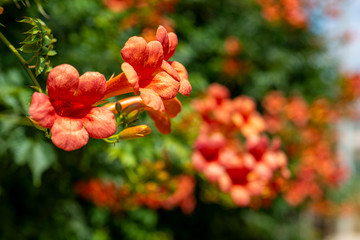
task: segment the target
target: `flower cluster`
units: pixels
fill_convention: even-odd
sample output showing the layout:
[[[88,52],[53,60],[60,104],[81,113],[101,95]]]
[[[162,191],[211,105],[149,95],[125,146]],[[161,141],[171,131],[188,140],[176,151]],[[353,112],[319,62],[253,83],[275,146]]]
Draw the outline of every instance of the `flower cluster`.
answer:
[[[129,28],[139,24],[143,28],[147,29],[151,28],[155,26],[162,25],[172,30],[173,22],[165,15],[170,12],[173,12],[178,1],[179,0],[151,0],[153,1],[145,0],[102,0],[105,6],[112,11],[117,12],[123,12],[127,10],[128,14],[125,19],[123,19],[121,24],[123,28]]]
[[[201,115],[202,121],[201,127],[199,135],[194,144],[194,151],[192,155],[192,162],[195,169],[204,174],[207,180],[218,185],[223,192],[229,193],[235,204],[239,206],[248,206],[251,202],[252,198],[261,197],[269,189],[268,186],[276,177],[288,178],[289,174],[287,167],[287,158],[284,153],[280,150],[280,143],[279,139],[274,139],[270,141],[267,136],[262,133],[265,131],[265,123],[263,119],[256,110],[255,102],[250,97],[244,96],[240,96],[233,99],[229,99],[229,91],[224,87],[218,84],[214,84],[209,87],[205,97],[194,101],[193,105],[196,111]],[[237,136],[242,135],[245,139],[245,143]]]
[[[265,20],[272,22],[282,20],[286,21],[289,24],[297,28],[304,28],[307,26],[308,18],[304,6],[303,2],[300,0],[283,0],[279,1],[275,0],[258,0],[259,5],[262,7],[262,14]]]
[[[243,62],[239,61],[238,57],[242,50],[242,45],[238,38],[234,36],[230,36],[225,39],[224,45],[225,53],[226,53],[223,65],[223,72],[230,76],[233,76],[238,74],[242,67],[242,63]]]
[[[294,170],[293,177],[286,182],[283,189],[285,193],[285,198],[288,203],[292,205],[298,205],[310,198],[314,204],[323,201],[325,197],[325,190],[331,188],[337,187],[343,179],[345,171],[341,166],[336,153],[333,147],[336,139],[334,124],[339,115],[334,107],[324,98],[318,99],[309,106],[300,96],[293,96],[286,99],[281,92],[270,92],[263,100],[263,105],[266,112],[264,117],[268,126],[269,131],[281,137],[286,147],[285,151],[290,160],[290,166]]]
[[[50,128],[51,139],[56,146],[67,151],[76,150],[87,144],[89,137],[102,139],[111,137],[115,142],[121,139],[127,139],[145,136],[152,131],[146,126],[136,126],[125,130],[114,136],[121,121],[126,122],[126,127],[134,121],[134,110],[137,114],[146,109],[161,133],[170,133],[170,123],[169,118],[175,117],[181,110],[181,103],[176,97],[179,92],[184,95],[190,95],[191,87],[186,69],[181,63],[174,61],[168,61],[174,53],[177,45],[177,36],[173,33],[168,33],[164,27],[160,26],[156,34],[156,40],[147,42],[142,37],[131,37],[126,43],[121,52],[124,62],[121,66],[123,73],[106,81],[105,77],[100,72],[88,72],[80,76],[77,70],[71,65],[63,64],[52,69],[48,76],[47,83],[47,89],[48,95],[38,92],[33,94],[29,110],[30,118],[36,125],[46,129]],[[107,98],[121,95],[128,93],[140,94],[140,96],[131,97],[99,107]],[[114,112],[118,118],[114,117]]]
[[[195,185],[195,180],[192,176],[183,174],[172,177],[166,169],[163,161],[152,162],[146,161],[135,169],[136,175],[136,182],[126,181],[120,185],[110,180],[93,179],[86,181],[77,182],[74,186],[75,192],[85,199],[92,202],[97,206],[109,208],[113,211],[119,211],[132,209],[144,206],[155,210],[160,209],[171,210],[179,206],[184,214],[190,214],[194,210],[196,202],[194,195]]]

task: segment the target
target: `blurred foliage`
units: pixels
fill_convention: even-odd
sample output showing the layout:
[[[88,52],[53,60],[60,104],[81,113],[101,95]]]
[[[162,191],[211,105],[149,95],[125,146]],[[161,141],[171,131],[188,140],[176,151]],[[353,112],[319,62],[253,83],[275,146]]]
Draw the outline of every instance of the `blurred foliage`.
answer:
[[[160,135],[155,129],[149,138],[123,141],[113,146],[99,140],[90,140],[85,148],[72,152],[65,152],[54,147],[44,133],[35,129],[27,118],[32,91],[28,86],[30,81],[21,66],[4,44],[0,45],[0,238],[12,240],[33,239],[91,239],[96,240],[119,239],[195,239],[302,240],[321,239],[321,232],[313,226],[316,219],[301,208],[291,208],[279,197],[270,208],[257,210],[236,208],[203,201],[199,188],[207,185],[205,179],[198,177],[196,196],[198,203],[194,212],[187,216],[178,209],[170,211],[141,208],[120,212],[113,212],[106,208],[98,207],[76,195],[73,189],[74,183],[79,180],[100,177],[122,182],[126,177],[126,171],[130,171],[145,160],[155,161],[164,158],[172,163],[171,171],[180,172],[188,167],[193,143],[198,129],[196,118],[191,116],[190,99],[179,97],[183,105],[182,113],[173,122],[173,132],[166,136]],[[175,11],[167,15],[174,23],[179,42],[174,58],[186,66],[193,89],[191,97],[195,97],[214,81],[228,86],[233,96],[245,94],[259,100],[272,89],[280,90],[287,94],[299,91],[309,102],[320,96],[334,97],[337,90],[334,84],[337,79],[336,69],[326,54],[323,41],[310,28],[298,29],[281,22],[271,23],[264,20],[256,0],[228,0],[218,1],[196,0],[183,0],[176,3]],[[122,63],[121,50],[129,36],[140,35],[148,19],[142,19],[142,23],[126,29],[120,24],[128,18],[131,11],[116,12],[106,8],[100,0],[92,1],[84,0],[38,1],[0,1],[4,11],[0,16],[0,21],[5,27],[0,30],[15,47],[31,55],[29,61],[34,59],[40,84],[45,87],[46,75],[41,73],[50,69],[48,57],[52,57],[51,61],[54,66],[65,63],[75,66],[79,72],[96,71],[103,73],[108,80],[113,73],[118,74]],[[237,74],[229,74],[223,70],[227,54],[224,48],[225,40],[231,36],[236,37],[241,42],[242,50],[234,58],[241,66]],[[154,130],[153,123],[145,116],[141,118]],[[24,32],[33,34],[29,37],[24,36]],[[24,15],[31,17],[21,21]]]

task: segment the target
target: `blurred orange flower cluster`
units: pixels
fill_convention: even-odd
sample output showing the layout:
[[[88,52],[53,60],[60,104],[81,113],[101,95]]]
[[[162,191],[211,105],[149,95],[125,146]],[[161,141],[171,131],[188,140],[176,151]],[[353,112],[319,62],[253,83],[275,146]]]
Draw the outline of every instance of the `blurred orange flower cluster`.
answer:
[[[195,142],[192,157],[192,161],[194,168],[205,176],[208,181],[218,184],[220,188],[223,192],[229,193],[235,204],[239,206],[248,206],[252,199],[263,195],[270,196],[267,192],[269,183],[279,176],[283,178],[289,177],[289,172],[287,168],[287,158],[284,153],[280,150],[280,139],[273,139],[272,143],[264,133],[266,127],[264,120],[256,110],[256,104],[252,98],[245,96],[240,96],[230,100],[230,94],[227,88],[218,84],[212,84],[208,89],[205,97],[198,99],[193,102],[193,106],[202,118],[201,128],[198,137]],[[245,138],[245,145],[242,139]]]
[[[151,0],[153,1],[145,0],[103,0],[104,5],[109,9],[115,12],[126,12],[128,13],[121,23],[122,28],[128,28],[140,25],[143,30],[147,33],[147,30],[157,26],[158,25],[163,25],[168,29],[173,30],[173,21],[165,15],[174,11],[178,0]]]
[[[325,199],[324,191],[329,188],[333,188],[339,185],[344,178],[345,174],[345,169],[341,166],[334,147],[336,142],[336,134],[335,123],[339,115],[337,109],[333,107],[329,101],[324,98],[319,98],[309,106],[302,97],[298,96],[284,97],[281,92],[275,91],[269,93],[262,101],[266,114],[264,115],[269,131],[274,134],[279,136],[283,141],[285,146],[285,151],[289,159],[289,165],[293,171],[292,178],[287,181],[284,185],[285,198],[288,203],[292,205],[298,205],[310,198],[314,204]]]
[[[230,36],[226,38],[224,43],[225,57],[223,65],[223,72],[230,76],[234,76],[238,74],[242,69],[243,65],[241,61],[238,58],[242,51],[242,45],[240,41],[237,37],[233,36]]]
[[[257,1],[262,8],[262,14],[265,20],[272,22],[282,20],[286,21],[289,24],[297,28],[304,28],[307,26],[308,18],[304,6],[303,2],[300,0],[280,0],[282,1],[274,0],[259,0]]]
[[[171,210],[179,206],[185,215],[193,212],[196,204],[196,200],[194,196],[195,184],[195,180],[192,176],[184,174],[172,176],[169,172],[164,161],[157,161],[155,162],[145,161],[135,169],[136,175],[136,179],[126,180],[121,184],[116,184],[114,181],[98,179],[93,179],[86,181],[79,181],[74,186],[75,192],[85,199],[89,200],[99,207],[106,207],[114,211],[119,211],[128,210],[144,206],[155,210],[160,209]]]

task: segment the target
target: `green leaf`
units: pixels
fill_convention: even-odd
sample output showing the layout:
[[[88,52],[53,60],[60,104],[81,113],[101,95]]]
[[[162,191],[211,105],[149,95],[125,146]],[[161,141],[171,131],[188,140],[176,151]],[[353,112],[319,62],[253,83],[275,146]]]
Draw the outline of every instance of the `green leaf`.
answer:
[[[45,58],[40,56],[41,57],[38,57],[35,68],[35,71],[37,76],[40,75],[43,71],[46,65],[45,60]]]
[[[37,52],[38,48],[39,47],[35,44],[26,44],[28,45],[24,45],[18,49],[20,50],[18,51],[21,51],[25,53],[32,53]]]
[[[51,50],[47,52],[47,56],[53,56],[57,54],[58,53],[54,50]]]
[[[32,149],[32,153],[31,158],[29,161],[29,166],[33,176],[33,182],[35,186],[37,186],[41,185],[41,176],[45,170],[46,171],[55,161],[56,160],[56,156],[53,150],[53,148],[50,144],[43,141],[38,141],[40,142],[35,142]]]

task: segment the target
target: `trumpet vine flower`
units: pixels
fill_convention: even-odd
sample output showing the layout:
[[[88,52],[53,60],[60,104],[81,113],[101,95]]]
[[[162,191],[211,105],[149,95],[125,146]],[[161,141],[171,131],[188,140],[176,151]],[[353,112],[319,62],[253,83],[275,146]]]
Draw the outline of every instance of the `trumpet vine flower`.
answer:
[[[52,142],[58,147],[64,150],[69,151],[76,150],[87,144],[89,137],[101,139],[109,137],[115,133],[117,128],[116,122],[113,113],[104,107],[95,107],[93,105],[104,97],[106,89],[106,80],[104,76],[97,72],[88,72],[80,76],[78,72],[73,66],[66,64],[62,64],[52,69],[48,76],[47,83],[48,96],[43,93],[35,92],[32,97],[29,113],[34,121],[44,128],[50,128]]]

